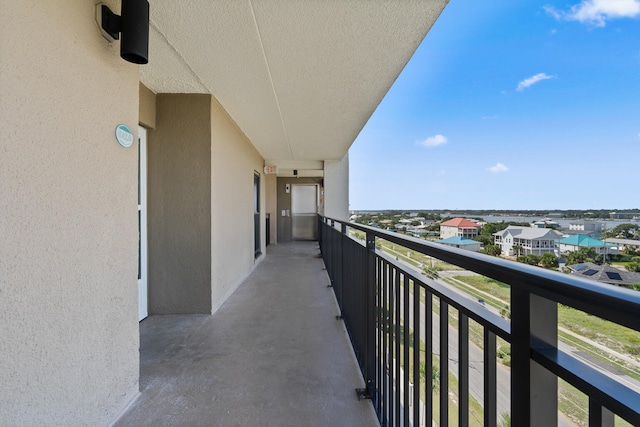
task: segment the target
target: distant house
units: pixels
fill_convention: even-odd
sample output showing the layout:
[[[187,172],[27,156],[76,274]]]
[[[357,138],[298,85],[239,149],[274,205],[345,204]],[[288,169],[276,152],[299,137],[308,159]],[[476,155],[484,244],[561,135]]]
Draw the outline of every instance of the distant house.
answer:
[[[597,254],[618,254],[619,252],[616,245],[612,243],[607,243],[584,234],[576,234],[562,239],[557,242],[558,255],[567,252],[571,252],[579,250],[581,248],[593,248]]]
[[[569,224],[569,227],[562,230],[564,234],[568,235],[579,234],[583,234],[598,239],[600,238],[603,228],[603,224],[600,222],[588,220],[577,220]]]
[[[603,240],[607,243],[615,244],[620,252],[628,247],[630,247],[637,250],[640,249],[640,240],[625,239],[611,238]]]
[[[578,221],[572,222],[568,225],[570,230],[581,231],[597,232],[601,232],[603,228],[603,224],[599,222],[587,220],[580,220]]]
[[[494,234],[495,243],[501,247],[501,252],[503,255],[510,256],[516,255],[516,250],[512,249],[518,245],[522,247],[520,254],[525,255],[531,254],[536,255],[541,255],[545,253],[555,253],[555,241],[561,238],[561,234],[552,229],[546,228],[523,227],[517,226],[510,226],[503,230]]]
[[[481,243],[473,240],[457,236],[452,236],[445,239],[436,240],[435,242],[458,248],[472,251],[477,252],[481,249]]]
[[[481,228],[481,225],[469,220],[462,218],[456,218],[443,222],[440,226],[440,238],[444,239],[455,236],[470,239],[472,239],[478,235]]]
[[[531,223],[531,227],[536,228],[557,228],[561,225],[556,221],[552,220],[548,218],[545,218],[538,221]]]
[[[588,263],[577,264],[568,266],[572,274],[585,278],[620,286],[627,286],[635,284],[640,284],[640,273],[628,272],[624,270],[621,270],[606,264],[600,265],[588,262]]]

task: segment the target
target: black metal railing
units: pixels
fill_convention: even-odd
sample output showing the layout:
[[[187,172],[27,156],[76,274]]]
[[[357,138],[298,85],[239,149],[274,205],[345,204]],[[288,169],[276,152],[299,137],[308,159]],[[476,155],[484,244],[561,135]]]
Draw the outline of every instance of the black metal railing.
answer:
[[[366,384],[359,394],[372,400],[382,426],[431,426],[431,419],[439,425],[469,425],[470,381],[481,375],[482,420],[475,419],[477,425],[496,426],[499,418],[506,411],[513,426],[549,426],[558,424],[558,378],[562,379],[588,396],[588,426],[614,425],[614,413],[633,425],[640,425],[640,393],[558,347],[558,303],[635,330],[640,331],[640,293],[498,258],[433,243],[366,226],[319,216],[319,242],[325,265]],[[481,304],[426,276],[376,248],[378,238],[510,285],[510,319],[506,319]],[[497,378],[497,336],[509,343],[511,348],[511,368],[506,393]],[[481,362],[470,376],[470,345],[477,352],[469,337],[469,321],[475,321],[482,329]],[[455,371],[457,383],[457,420],[449,420],[450,371]],[[439,389],[439,403],[434,410],[432,389],[435,383]],[[363,242],[351,237],[349,230],[357,230],[365,236]],[[439,358],[439,370],[431,368],[435,356]],[[450,320],[452,310],[458,318]],[[457,352],[456,359],[449,353],[453,350]]]

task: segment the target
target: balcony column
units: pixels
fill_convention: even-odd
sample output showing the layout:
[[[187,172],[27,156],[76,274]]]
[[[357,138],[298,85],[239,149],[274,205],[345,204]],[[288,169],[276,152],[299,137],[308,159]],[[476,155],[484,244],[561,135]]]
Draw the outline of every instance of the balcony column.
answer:
[[[519,287],[511,287],[511,294],[512,307],[511,311],[512,355],[511,388],[512,392],[511,409],[512,425],[533,425],[556,426],[558,421],[557,390],[557,377],[552,373],[536,363],[530,357],[532,339],[541,342],[543,346],[557,347],[557,327],[558,321],[557,304],[544,298],[531,294],[526,290]]]

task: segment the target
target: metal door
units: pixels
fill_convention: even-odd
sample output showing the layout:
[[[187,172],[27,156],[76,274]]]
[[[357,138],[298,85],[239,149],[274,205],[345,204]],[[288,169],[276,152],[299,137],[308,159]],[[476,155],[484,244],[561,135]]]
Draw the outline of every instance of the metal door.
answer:
[[[291,211],[292,219],[292,240],[317,240],[317,219],[318,197],[318,184],[301,184],[299,185],[292,185],[292,192],[291,201],[292,207]]]

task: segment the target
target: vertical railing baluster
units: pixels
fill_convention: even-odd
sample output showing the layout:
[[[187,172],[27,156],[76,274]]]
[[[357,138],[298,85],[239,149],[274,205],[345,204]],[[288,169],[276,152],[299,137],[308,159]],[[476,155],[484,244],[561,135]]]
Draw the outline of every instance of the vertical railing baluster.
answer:
[[[459,361],[458,366],[458,376],[459,380],[458,384],[459,416],[458,426],[469,426],[469,319],[467,315],[459,311],[458,344]]]
[[[589,401],[589,418],[588,423],[589,427],[614,427],[615,422],[615,418],[614,414],[592,398],[590,396]]]
[[[382,267],[383,259],[379,256],[376,261],[376,382],[378,389],[374,403],[375,410],[378,417],[380,420],[380,399],[383,391],[380,388],[382,384],[382,375],[381,371],[382,361],[382,355],[381,351],[382,347],[382,338],[381,334],[382,328],[382,302],[381,298],[382,292]]]
[[[589,404],[588,415],[589,416],[588,423],[588,427],[602,427],[602,406],[592,398],[590,396],[589,400]]]
[[[342,248],[342,253],[340,265],[339,273],[337,272],[336,276],[337,278],[334,282],[335,290],[334,288],[334,293],[336,293],[336,298],[338,299],[341,310],[340,316],[342,316],[342,311],[343,290],[345,282],[346,274],[345,270],[353,267],[347,264],[346,255],[346,244],[349,243],[349,238],[347,232],[347,226],[343,223],[341,226],[340,244]]]
[[[425,289],[425,317],[424,321],[425,339],[425,371],[426,375],[425,384],[425,400],[424,423],[425,427],[431,425],[433,417],[433,294]]]
[[[422,290],[422,288],[417,281],[413,281],[413,343],[414,347],[413,358],[413,368],[414,372],[413,379],[413,426],[418,427],[420,424],[420,365],[421,359],[420,355],[421,331],[420,325],[421,321],[421,302],[420,297]]]
[[[485,326],[483,343],[484,351],[484,427],[496,427],[497,419],[497,398],[496,345],[496,335]]]
[[[401,324],[401,277],[399,269],[395,269],[395,301],[396,305],[395,310],[395,334],[396,338],[395,343],[395,391],[394,389],[395,397],[395,426],[399,426],[401,418],[400,407],[401,409],[400,389],[401,377],[400,372],[401,368],[400,364],[401,352],[400,346],[401,338],[400,332]]]
[[[383,277],[383,287],[384,327],[382,332],[383,338],[383,343],[382,347],[383,355],[383,365],[382,369],[383,373],[382,384],[383,384],[382,389],[383,393],[382,400],[382,417],[381,417],[383,425],[387,425],[389,404],[388,397],[389,396],[388,389],[388,375],[389,371],[388,368],[389,364],[388,355],[389,344],[388,335],[390,328],[389,305],[389,283],[388,276],[389,270],[388,263],[384,260]]]
[[[393,425],[395,416],[395,396],[394,392],[395,376],[395,342],[396,338],[395,325],[395,276],[396,274],[395,267],[390,266],[389,279],[390,282],[389,287],[389,334],[388,332],[389,340],[389,367],[388,371],[389,383],[389,408],[388,415],[389,425]]]
[[[410,326],[409,299],[410,291],[409,293],[410,281],[409,279],[405,274],[403,282],[403,333],[403,341],[404,345],[403,358],[404,373],[403,378],[403,418],[404,426],[408,426],[410,410],[409,405],[409,365],[410,343]]]
[[[439,330],[440,350],[440,425],[445,426],[449,426],[448,413],[448,403],[449,405],[448,393],[449,389],[448,378],[448,303],[441,298],[440,301],[440,326]]]
[[[527,291],[511,285],[511,288],[511,410],[512,423],[515,425],[530,425],[531,421],[530,398],[531,383],[530,378],[530,313],[529,294]]]

